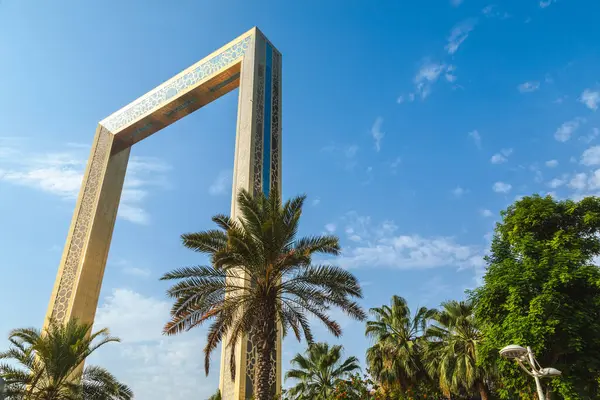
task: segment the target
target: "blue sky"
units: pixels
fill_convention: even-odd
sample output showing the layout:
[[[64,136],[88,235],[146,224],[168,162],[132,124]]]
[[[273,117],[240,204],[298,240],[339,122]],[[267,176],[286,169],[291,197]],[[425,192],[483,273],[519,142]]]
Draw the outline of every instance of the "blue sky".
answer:
[[[600,4],[592,0],[511,0],[496,4],[477,0],[246,2],[154,1],[102,2],[1,0],[0,7],[0,251],[2,255],[0,335],[20,326],[40,326],[43,320],[96,123],[256,24],[283,53],[283,195],[287,196],[308,193],[302,233],[336,232],[341,238],[345,252],[338,262],[356,273],[365,287],[364,307],[381,306],[395,293],[407,298],[411,306],[437,306],[441,300],[464,297],[464,290],[476,286],[484,270],[482,258],[500,211],[520,196],[535,193],[575,198],[600,192],[599,104],[600,32],[597,22]],[[159,335],[169,307],[159,275],[175,267],[205,263],[205,259],[180,247],[180,233],[210,228],[210,215],[229,211],[237,97],[231,93],[134,147],[101,295],[96,326],[108,326],[124,341],[93,357],[133,387],[139,398],[147,400],[205,398],[216,389],[219,352],[215,353],[213,373],[206,379],[200,369],[204,329],[174,338]],[[346,353],[363,357],[367,345],[362,326],[335,312],[345,328]],[[284,346],[284,363],[304,346],[287,339]],[[323,329],[317,328],[319,339],[332,340]]]

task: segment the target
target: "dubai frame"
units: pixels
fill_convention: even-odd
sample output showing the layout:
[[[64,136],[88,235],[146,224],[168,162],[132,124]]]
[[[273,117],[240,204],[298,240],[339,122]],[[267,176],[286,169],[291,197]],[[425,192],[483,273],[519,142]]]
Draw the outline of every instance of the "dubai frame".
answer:
[[[94,319],[130,152],[131,146],[238,87],[239,93],[231,213],[236,218],[236,194],[242,188],[257,193],[281,189],[281,55],[256,27],[247,32],[102,121],[98,125],[47,312],[45,326],[52,320],[62,323],[73,318],[92,323]],[[234,349],[223,346],[221,358],[220,389],[224,400],[245,400],[252,396],[255,355],[251,336]],[[275,359],[276,368],[271,372],[271,381],[278,394],[281,386],[281,337],[279,337]],[[237,374],[233,381],[228,367],[231,351],[235,351]]]

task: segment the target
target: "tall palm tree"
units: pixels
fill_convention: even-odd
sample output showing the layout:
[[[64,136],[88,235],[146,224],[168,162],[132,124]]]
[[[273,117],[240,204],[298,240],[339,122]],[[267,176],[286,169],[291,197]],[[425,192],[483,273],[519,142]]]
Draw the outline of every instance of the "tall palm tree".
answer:
[[[272,400],[274,386],[268,378],[274,365],[272,355],[275,350],[278,332],[277,326],[281,326],[284,334],[291,329],[299,341],[303,335],[310,344],[314,340],[307,316],[312,315],[324,323],[335,336],[342,335],[341,327],[327,314],[332,306],[338,307],[352,317],[362,320],[367,316],[355,300],[362,297],[362,291],[356,278],[346,270],[330,265],[312,265],[312,256],[321,253],[338,256],[340,249],[338,238],[333,236],[296,237],[305,196],[296,197],[283,204],[275,191],[268,197],[262,194],[253,197],[243,189],[238,195],[239,220],[220,214],[212,217],[219,229],[181,235],[186,248],[210,255],[211,265],[177,269],[164,275],[161,280],[180,280],[166,292],[175,300],[171,313],[171,319],[163,330],[168,335],[180,333],[212,320],[205,348],[205,369],[208,374],[211,352],[226,338],[224,345],[234,348],[243,336],[251,332],[256,343],[257,359],[254,374],[254,395],[257,400]],[[229,364],[233,375],[235,371],[234,351]]]
[[[416,384],[428,378],[421,360],[422,346],[422,337],[425,331],[428,319],[436,311],[421,307],[412,315],[405,299],[399,296],[392,296],[390,307],[387,305],[369,310],[375,319],[367,321],[366,335],[374,340],[374,344],[367,351],[367,361],[371,374],[386,390],[405,389]]]
[[[13,362],[0,364],[0,374],[6,382],[6,395],[8,400],[128,400],[133,398],[133,393],[127,386],[121,383],[105,369],[88,365],[81,373],[81,366],[87,357],[104,345],[111,342],[119,342],[118,338],[109,336],[108,330],[104,329],[92,334],[90,324],[81,323],[76,320],[72,320],[65,324],[50,324],[43,335],[39,330],[32,328],[12,330],[9,335],[10,346],[7,351],[0,353],[0,360],[7,360]]]
[[[466,301],[449,301],[442,303],[442,309],[432,317],[433,324],[427,329],[426,335],[428,339],[427,354],[427,369],[430,375],[438,377],[440,389],[445,393],[458,393],[462,388],[470,393],[478,392],[482,400],[489,400],[489,389],[488,384],[490,377],[489,371],[477,365],[477,349],[482,337],[477,327],[473,312],[473,303]]]
[[[213,395],[208,398],[208,400],[222,400],[222,398],[220,390],[216,390],[218,391]]]
[[[342,345],[335,345],[331,347],[326,343],[314,343],[308,347],[305,353],[307,355],[298,354],[291,360],[291,364],[297,368],[289,370],[286,374],[286,379],[294,379],[299,381],[294,387],[290,388],[288,392],[292,399],[299,400],[329,400],[334,390],[336,384],[342,379],[346,378],[353,372],[360,370],[359,362],[357,358],[352,356],[342,361]]]

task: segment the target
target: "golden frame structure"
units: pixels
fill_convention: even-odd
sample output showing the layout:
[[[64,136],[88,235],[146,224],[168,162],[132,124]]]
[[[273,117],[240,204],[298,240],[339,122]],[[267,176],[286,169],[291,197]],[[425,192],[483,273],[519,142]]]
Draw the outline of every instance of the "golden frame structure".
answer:
[[[102,121],[98,125],[49,304],[44,327],[52,320],[62,323],[74,318],[90,323],[94,321],[107,258],[128,162],[131,146],[238,87],[239,91],[231,214],[235,218],[237,213],[236,194],[242,188],[255,193],[277,190],[281,194],[281,55],[259,30],[255,27]],[[252,337],[248,337],[233,350],[223,344],[219,386],[224,400],[249,399],[252,395],[255,354]],[[275,359],[276,368],[271,373],[271,382],[279,394],[281,386],[281,337],[279,337]],[[231,377],[228,366],[232,350],[238,367],[235,381]]]

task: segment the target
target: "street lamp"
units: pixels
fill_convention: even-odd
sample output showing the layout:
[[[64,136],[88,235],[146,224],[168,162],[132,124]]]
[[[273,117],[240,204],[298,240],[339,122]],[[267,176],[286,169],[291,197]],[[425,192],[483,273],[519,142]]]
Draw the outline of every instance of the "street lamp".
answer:
[[[545,396],[541,385],[540,378],[553,377],[561,376],[562,372],[554,368],[542,368],[536,360],[530,347],[525,348],[518,345],[509,345],[500,350],[500,355],[505,358],[510,359],[514,359],[521,368],[529,375],[535,379],[539,400],[545,400]],[[531,370],[525,367],[524,362],[527,362],[531,368]]]

